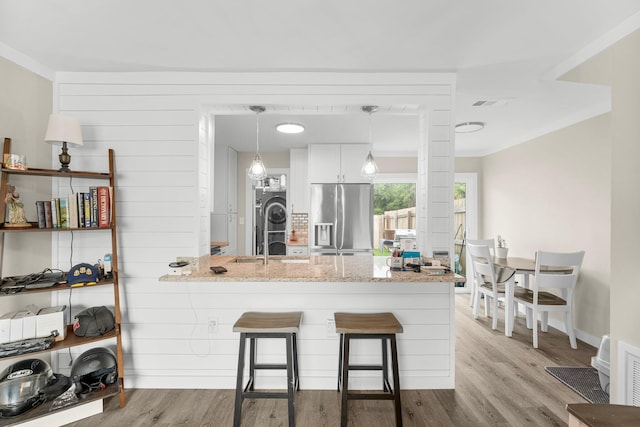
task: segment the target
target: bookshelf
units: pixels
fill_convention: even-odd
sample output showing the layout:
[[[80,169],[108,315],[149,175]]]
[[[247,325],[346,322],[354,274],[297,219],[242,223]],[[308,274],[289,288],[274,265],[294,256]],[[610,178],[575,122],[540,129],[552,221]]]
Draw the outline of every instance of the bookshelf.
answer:
[[[77,404],[84,404],[91,400],[103,399],[110,396],[118,395],[121,407],[125,406],[124,370],[121,331],[121,317],[120,306],[117,233],[116,194],[114,151],[109,148],[108,155],[109,172],[78,171],[64,172],[53,170],[32,168],[24,170],[1,168],[0,201],[0,272],[3,265],[5,239],[14,238],[19,238],[19,233],[36,233],[93,232],[110,234],[112,274],[111,280],[102,280],[90,287],[101,286],[111,286],[113,290],[113,297],[115,324],[115,329],[99,337],[77,337],[70,328],[64,340],[56,342],[47,350],[14,356],[3,357],[2,360],[29,357],[38,358],[39,354],[56,351],[86,344],[96,343],[115,338],[118,378],[116,383],[90,397],[80,400]],[[111,219],[108,227],[55,228],[38,228],[38,222],[31,222],[31,227],[5,227],[7,205],[4,196],[8,192],[11,176],[29,176],[56,179],[73,177],[101,180],[111,188],[110,200],[111,210]],[[4,419],[0,419],[0,426],[8,425],[51,414],[51,402],[48,401],[18,416]],[[9,298],[15,295],[27,295],[35,293],[63,291],[70,288],[64,284],[59,284],[50,288],[42,289],[25,289],[16,294],[0,294],[0,298]],[[10,154],[10,138],[4,138],[3,154]],[[73,292],[82,292],[83,287],[76,287]],[[72,405],[59,410],[69,409]]]

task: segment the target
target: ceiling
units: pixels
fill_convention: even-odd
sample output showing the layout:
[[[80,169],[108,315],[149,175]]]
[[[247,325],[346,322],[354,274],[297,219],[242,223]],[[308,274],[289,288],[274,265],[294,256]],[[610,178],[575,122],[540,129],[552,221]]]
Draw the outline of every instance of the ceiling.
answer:
[[[246,1],[192,0],[183,2],[171,0],[19,0],[0,0],[0,55],[42,73],[61,71],[104,71],[327,72],[455,72],[457,76],[455,122],[486,121],[484,131],[456,135],[456,156],[483,156],[609,110],[609,88],[559,81],[558,77],[609,44],[639,27],[640,0],[508,0],[405,0],[374,2],[363,0],[302,1],[298,0]],[[357,106],[311,106],[270,106],[260,117],[261,150],[272,151],[314,142],[368,142],[368,116]],[[373,153],[394,153],[400,155],[415,152],[417,140],[417,122],[410,106],[384,106],[372,116]],[[255,115],[239,105],[239,114],[220,117],[215,126],[221,138],[242,142],[238,151],[252,151],[255,146]],[[274,135],[273,126],[282,120],[304,123],[308,131],[301,135]]]

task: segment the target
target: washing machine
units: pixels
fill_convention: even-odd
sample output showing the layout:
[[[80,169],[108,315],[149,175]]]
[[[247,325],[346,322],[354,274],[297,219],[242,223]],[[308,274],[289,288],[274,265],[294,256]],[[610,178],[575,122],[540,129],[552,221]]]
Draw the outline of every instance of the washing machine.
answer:
[[[255,232],[254,240],[255,244],[254,250],[254,254],[259,255],[264,254],[264,244],[265,228],[267,233],[269,252],[270,255],[286,255],[286,241],[285,243],[287,224],[286,199],[286,191],[266,191],[263,189],[256,189],[255,214],[254,228]]]

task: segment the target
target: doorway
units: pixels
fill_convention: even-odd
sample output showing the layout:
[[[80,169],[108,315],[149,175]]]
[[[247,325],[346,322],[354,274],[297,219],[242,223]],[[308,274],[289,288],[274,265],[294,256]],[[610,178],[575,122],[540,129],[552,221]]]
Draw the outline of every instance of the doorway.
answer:
[[[454,257],[453,257],[455,272],[468,278],[466,283],[456,283],[456,291],[469,291],[468,282],[472,280],[470,271],[466,267],[470,265],[466,251],[466,241],[470,239],[478,239],[478,214],[477,173],[456,173],[454,184]]]

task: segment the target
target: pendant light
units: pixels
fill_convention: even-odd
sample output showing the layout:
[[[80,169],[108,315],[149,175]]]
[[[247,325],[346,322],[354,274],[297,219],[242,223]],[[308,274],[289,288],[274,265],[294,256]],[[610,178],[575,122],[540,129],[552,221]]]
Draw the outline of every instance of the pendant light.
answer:
[[[372,137],[371,114],[379,109],[377,106],[363,106],[362,111],[369,113],[369,152],[365,160],[365,162],[362,168],[361,175],[371,180],[377,175],[378,169],[375,161],[372,155]]]
[[[248,176],[253,180],[264,180],[267,176],[266,169],[259,153],[259,114],[265,111],[265,107],[261,106],[250,106],[250,110],[256,113],[256,154],[254,159],[249,169]]]

